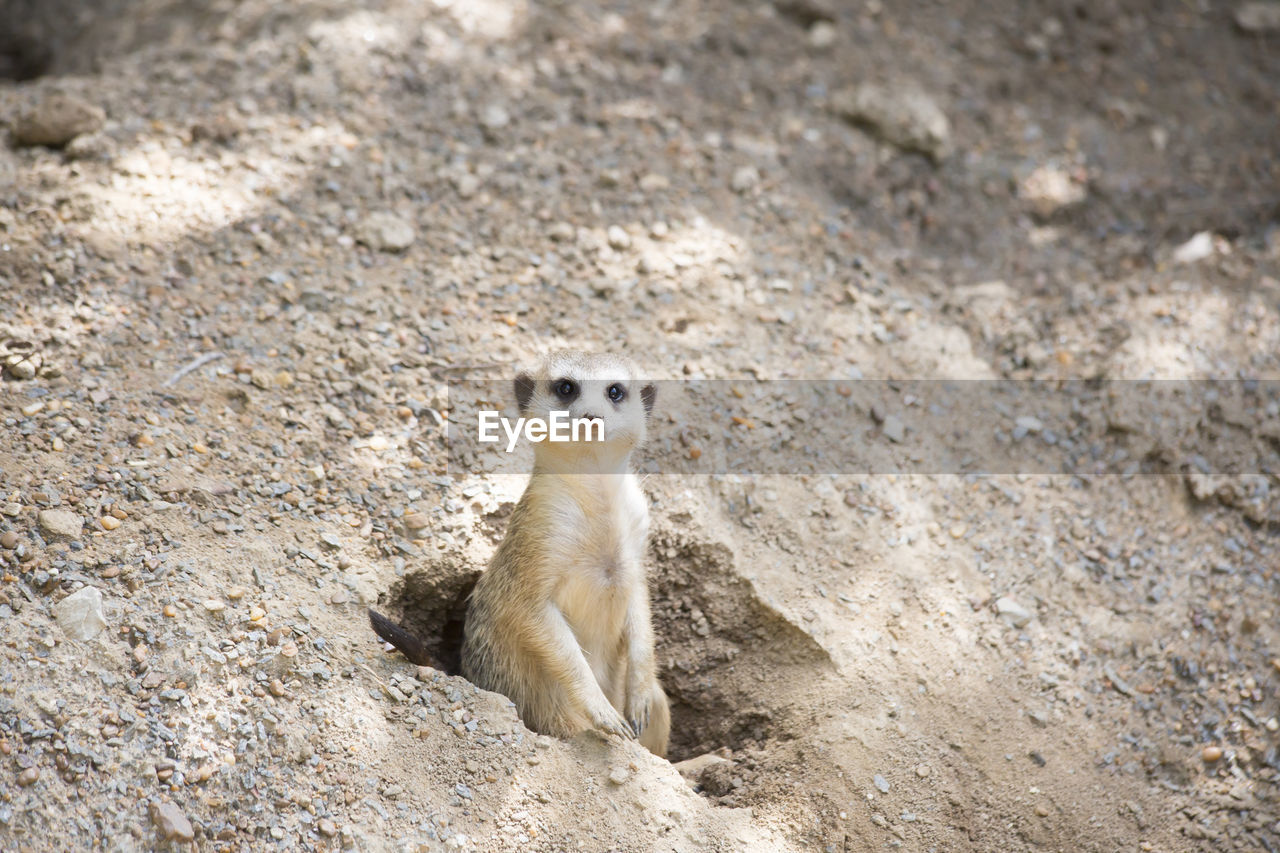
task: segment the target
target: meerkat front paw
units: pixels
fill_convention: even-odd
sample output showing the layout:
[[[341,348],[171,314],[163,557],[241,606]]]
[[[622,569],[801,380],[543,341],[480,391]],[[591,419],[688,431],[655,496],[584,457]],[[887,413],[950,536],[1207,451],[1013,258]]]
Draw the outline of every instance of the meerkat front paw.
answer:
[[[627,739],[634,739],[637,735],[631,726],[619,711],[610,704],[606,703],[603,706],[592,710],[591,717],[594,727],[608,734],[614,734]]]

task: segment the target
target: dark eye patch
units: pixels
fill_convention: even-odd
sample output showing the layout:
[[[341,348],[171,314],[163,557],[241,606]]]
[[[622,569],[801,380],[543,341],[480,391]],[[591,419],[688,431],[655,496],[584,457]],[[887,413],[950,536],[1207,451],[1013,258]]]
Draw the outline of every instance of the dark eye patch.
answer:
[[[626,399],[627,393],[626,389],[621,383],[613,383],[607,388],[606,393],[607,398],[613,403],[617,404]]]
[[[577,383],[570,379],[566,378],[562,378],[552,382],[551,390],[561,402],[566,403],[571,402],[579,396],[580,389]]]

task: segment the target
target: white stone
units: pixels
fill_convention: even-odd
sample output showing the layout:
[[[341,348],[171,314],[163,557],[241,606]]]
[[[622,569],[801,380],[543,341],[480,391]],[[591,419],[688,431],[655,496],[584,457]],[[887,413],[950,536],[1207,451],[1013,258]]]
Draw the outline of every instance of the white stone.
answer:
[[[609,227],[607,231],[607,239],[609,246],[616,250],[625,250],[631,246],[631,238],[624,229],[619,226],[615,225]]]
[[[885,436],[895,443],[901,443],[905,438],[906,426],[900,417],[896,415],[890,415],[886,417],[882,426],[882,430]]]
[[[470,173],[463,173],[455,179],[454,184],[459,196],[464,199],[468,199],[474,196],[480,188],[481,182],[478,177]]]
[[[57,623],[71,639],[81,641],[91,639],[107,626],[100,590],[91,586],[85,586],[54,605],[53,612]]]
[[[705,753],[705,754],[681,761],[672,766],[687,780],[695,784],[699,781],[704,771],[709,767],[723,764],[730,765],[734,762],[713,753]]]
[[[1006,596],[998,599],[995,604],[998,617],[1003,619],[1014,628],[1021,628],[1028,624],[1033,617],[1032,613],[1012,598]]]
[[[838,34],[834,25],[827,21],[818,21],[811,26],[808,33],[809,43],[814,49],[823,50],[830,47],[835,43]]]
[[[1251,2],[1243,4],[1235,10],[1234,17],[1236,24],[1241,30],[1251,33],[1262,33],[1280,31],[1280,3],[1269,0],[1269,2]]]
[[[1086,187],[1076,181],[1065,170],[1049,166],[1040,166],[1029,175],[1019,184],[1019,196],[1030,205],[1036,216],[1047,218],[1059,210],[1082,202],[1086,197]]]
[[[758,170],[753,166],[744,166],[737,169],[733,174],[731,180],[731,189],[735,192],[740,193],[744,193],[756,187],[760,181],[760,176]]]
[[[866,82],[855,88],[838,91],[831,98],[831,108],[840,116],[853,123],[866,126],[886,141],[902,149],[924,153],[935,161],[949,154],[951,143],[951,129],[948,117],[933,99],[916,85],[909,83],[890,88]]]
[[[397,252],[405,250],[414,243],[415,235],[413,227],[406,221],[393,213],[385,212],[378,212],[369,215],[361,222],[358,233],[358,240],[373,249],[391,252]]]
[[[510,116],[506,109],[500,104],[490,104],[483,112],[481,116],[481,122],[487,129],[494,130],[500,129],[506,127],[510,122]]]
[[[67,510],[48,509],[40,511],[38,515],[38,523],[41,530],[48,538],[56,540],[74,540],[80,537],[83,526],[83,520],[78,514]]]
[[[1039,433],[1043,428],[1043,422],[1039,419],[1033,416],[1019,416],[1015,422],[1016,427],[1020,428],[1027,433],[1032,434]]]
[[[1214,253],[1215,247],[1212,233],[1208,231],[1203,231],[1196,234],[1186,242],[1174,249],[1172,257],[1175,262],[1181,264],[1191,264],[1209,257]]]

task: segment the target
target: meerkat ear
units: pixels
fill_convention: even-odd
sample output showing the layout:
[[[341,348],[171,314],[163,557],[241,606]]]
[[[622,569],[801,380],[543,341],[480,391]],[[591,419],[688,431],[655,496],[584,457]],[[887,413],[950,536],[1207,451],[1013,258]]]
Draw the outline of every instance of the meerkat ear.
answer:
[[[647,384],[641,388],[641,398],[647,415],[651,415],[656,398],[656,387],[652,384]]]
[[[514,381],[514,391],[518,406],[522,414],[526,409],[535,389],[535,380],[526,373],[519,373]]]

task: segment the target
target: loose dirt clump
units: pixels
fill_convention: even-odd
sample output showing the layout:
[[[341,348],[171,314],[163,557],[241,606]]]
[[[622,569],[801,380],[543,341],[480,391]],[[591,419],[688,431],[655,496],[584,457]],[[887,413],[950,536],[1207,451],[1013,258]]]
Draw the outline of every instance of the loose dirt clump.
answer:
[[[787,684],[811,684],[832,669],[828,655],[813,639],[760,599],[749,581],[733,570],[732,552],[725,546],[672,533],[654,538],[655,565],[652,576],[655,627],[662,660],[662,681],[672,703],[673,729],[670,759],[675,762],[713,752],[766,748],[769,741],[793,739],[795,726],[803,725],[787,692]]]

